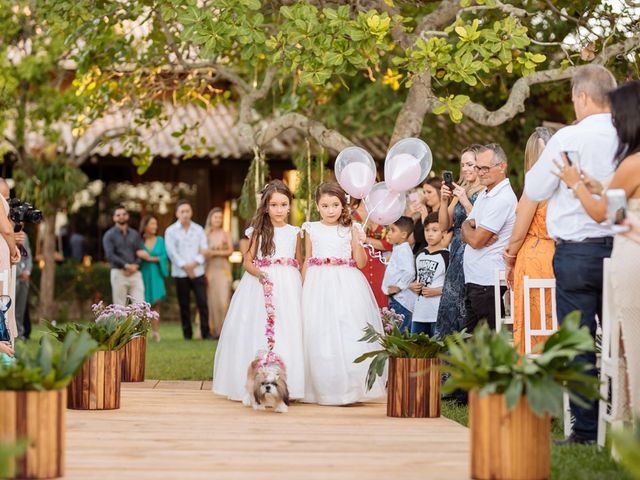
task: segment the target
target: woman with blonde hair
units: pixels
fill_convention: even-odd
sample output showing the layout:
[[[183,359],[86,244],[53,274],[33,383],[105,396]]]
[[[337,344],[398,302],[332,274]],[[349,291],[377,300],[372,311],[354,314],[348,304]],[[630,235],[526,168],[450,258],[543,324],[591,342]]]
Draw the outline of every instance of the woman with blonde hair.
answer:
[[[514,292],[513,318],[514,344],[520,353],[525,352],[524,319],[524,276],[539,279],[554,279],[553,262],[555,244],[547,232],[546,224],[547,202],[534,202],[523,193],[516,211],[516,220],[509,243],[504,252],[507,284]],[[553,132],[544,127],[537,127],[527,141],[524,158],[525,174],[533,166],[544,149]],[[540,306],[539,291],[532,291],[530,306],[531,329],[540,329]],[[547,322],[551,322],[551,307],[552,303],[550,291],[545,291],[546,317]],[[531,337],[532,348],[546,337]]]
[[[465,316],[464,295],[465,283],[463,265],[463,260],[465,244],[461,238],[461,227],[470,212],[479,193],[484,187],[480,184],[476,168],[476,155],[480,145],[474,144],[462,150],[460,160],[460,179],[458,183],[454,183],[453,191],[443,183],[441,189],[441,200],[438,212],[440,227],[443,232],[452,231],[453,235],[449,246],[450,258],[438,312],[436,331],[442,337],[462,329]]]
[[[209,314],[209,327],[215,339],[220,335],[229,304],[231,293],[231,285],[232,279],[230,263],[228,257],[233,253],[233,244],[230,234],[223,229],[223,209],[215,207],[209,212],[204,229],[208,244],[208,248],[202,253],[206,260],[205,273],[207,280],[207,295]]]

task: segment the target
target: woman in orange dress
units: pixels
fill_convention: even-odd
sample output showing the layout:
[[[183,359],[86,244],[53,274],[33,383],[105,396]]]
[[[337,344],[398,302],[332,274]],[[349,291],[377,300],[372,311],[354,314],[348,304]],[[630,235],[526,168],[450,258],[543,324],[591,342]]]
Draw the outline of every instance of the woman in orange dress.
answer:
[[[546,224],[547,202],[533,202],[523,194],[516,209],[516,221],[509,243],[504,252],[507,283],[514,292],[514,303],[512,307],[514,344],[520,353],[525,353],[524,316],[524,276],[534,279],[555,279],[552,262],[556,244],[548,235]],[[552,134],[547,128],[537,127],[528,140],[525,152],[525,172],[529,170],[537,160]],[[531,290],[530,299],[530,329],[540,329],[540,305],[539,290]],[[545,290],[545,319],[547,328],[551,328],[551,310],[552,302],[550,290]],[[531,340],[532,349],[547,338],[534,336]]]
[[[364,248],[367,255],[367,264],[361,270],[365,276],[373,292],[379,308],[388,307],[388,298],[382,291],[381,286],[385,271],[385,266],[378,258],[372,257],[368,248]],[[370,245],[379,253],[392,250],[392,246],[386,239],[386,229],[382,226],[369,221],[366,226],[365,230],[366,234],[365,244]],[[367,213],[363,202],[359,200],[354,200],[352,204],[352,218],[356,221],[362,223],[367,217]]]

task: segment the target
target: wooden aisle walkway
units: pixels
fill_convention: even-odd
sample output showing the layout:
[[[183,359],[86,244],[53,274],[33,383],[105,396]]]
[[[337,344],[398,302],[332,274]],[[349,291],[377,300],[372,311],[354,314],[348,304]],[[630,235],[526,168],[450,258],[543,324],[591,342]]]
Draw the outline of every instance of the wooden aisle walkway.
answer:
[[[447,419],[398,419],[385,417],[385,405],[372,403],[348,407],[327,407],[294,403],[288,413],[259,412],[211,394],[209,382],[166,382],[148,381],[143,384],[123,384],[121,409],[113,411],[67,411],[66,479],[139,479],[292,480],[459,479],[468,478],[469,446],[467,429]]]

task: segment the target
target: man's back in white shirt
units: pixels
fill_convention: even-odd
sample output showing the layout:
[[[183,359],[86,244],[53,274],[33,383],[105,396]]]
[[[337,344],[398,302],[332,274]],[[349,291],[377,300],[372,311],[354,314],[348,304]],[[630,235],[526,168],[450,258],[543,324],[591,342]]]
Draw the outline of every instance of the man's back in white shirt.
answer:
[[[611,122],[611,113],[599,113],[588,116],[575,125],[568,126],[558,131],[549,141],[538,160],[527,174],[525,181],[525,193],[532,201],[542,201],[550,198],[547,213],[547,226],[550,236],[555,239],[575,241],[612,235],[611,229],[605,224],[598,224],[586,212],[571,190],[552,172],[557,170],[553,160],[561,162],[561,151],[578,152],[579,158],[579,169],[597,180],[604,181],[614,174],[614,157],[618,143],[617,134]]]

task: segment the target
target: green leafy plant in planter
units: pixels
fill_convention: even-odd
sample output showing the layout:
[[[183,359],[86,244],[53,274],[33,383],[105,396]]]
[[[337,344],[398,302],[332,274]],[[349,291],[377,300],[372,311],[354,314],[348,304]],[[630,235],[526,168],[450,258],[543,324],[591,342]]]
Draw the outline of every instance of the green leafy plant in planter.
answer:
[[[69,331],[59,335],[60,345],[54,347],[50,339],[45,336],[41,339],[39,347],[35,352],[18,347],[16,354],[16,361],[10,365],[0,366],[0,390],[8,390],[17,391],[34,390],[41,391],[62,389],[67,385],[86,360],[97,347],[97,342],[91,338],[88,332]]]
[[[359,341],[380,344],[381,349],[368,352],[355,359],[355,363],[360,363],[372,357],[367,376],[367,388],[371,389],[377,377],[383,375],[385,366],[389,358],[403,358],[432,359],[437,358],[447,350],[447,345],[436,337],[430,337],[424,333],[417,334],[399,330],[404,318],[391,309],[381,308],[381,315],[384,332],[378,332],[373,325],[369,324],[364,330],[365,334]]]
[[[55,338],[60,340],[66,336],[69,332],[86,332],[91,338],[97,342],[97,350],[102,351],[111,351],[121,349],[132,337],[136,335],[136,331],[139,327],[139,321],[133,317],[127,317],[123,319],[115,316],[110,316],[99,321],[84,324],[70,323],[55,325],[51,323],[45,323],[49,331]]]
[[[159,318],[159,313],[154,311],[149,303],[145,302],[133,302],[125,306],[116,304],[104,305],[103,302],[99,302],[91,307],[95,316],[95,321],[98,323],[111,318],[115,318],[124,321],[130,318],[134,320],[135,326],[132,338],[138,336],[146,336],[150,329],[152,320]]]
[[[631,474],[632,478],[640,480],[640,418],[635,421],[635,427],[622,431],[617,431],[612,433],[613,447],[617,453],[624,468]]]
[[[6,478],[9,474],[9,462],[13,459],[24,453],[27,447],[28,443],[26,440],[22,440],[15,443],[0,443],[0,478]]]
[[[453,335],[447,338],[448,352],[440,357],[446,362],[442,369],[450,375],[443,387],[443,392],[451,392],[457,389],[469,391],[478,389],[480,397],[490,394],[504,394],[509,411],[514,408],[522,395],[526,396],[529,406],[536,415],[543,416],[546,412],[561,418],[563,411],[563,393],[567,392],[572,400],[578,405],[587,406],[583,398],[597,398],[599,381],[596,377],[586,374],[594,365],[572,362],[578,355],[595,350],[594,342],[587,327],[580,328],[580,312],[573,312],[566,317],[560,329],[548,338],[536,355],[520,355],[510,343],[505,332],[498,333],[489,329],[485,323],[476,329],[470,339],[466,340],[460,335]]]

